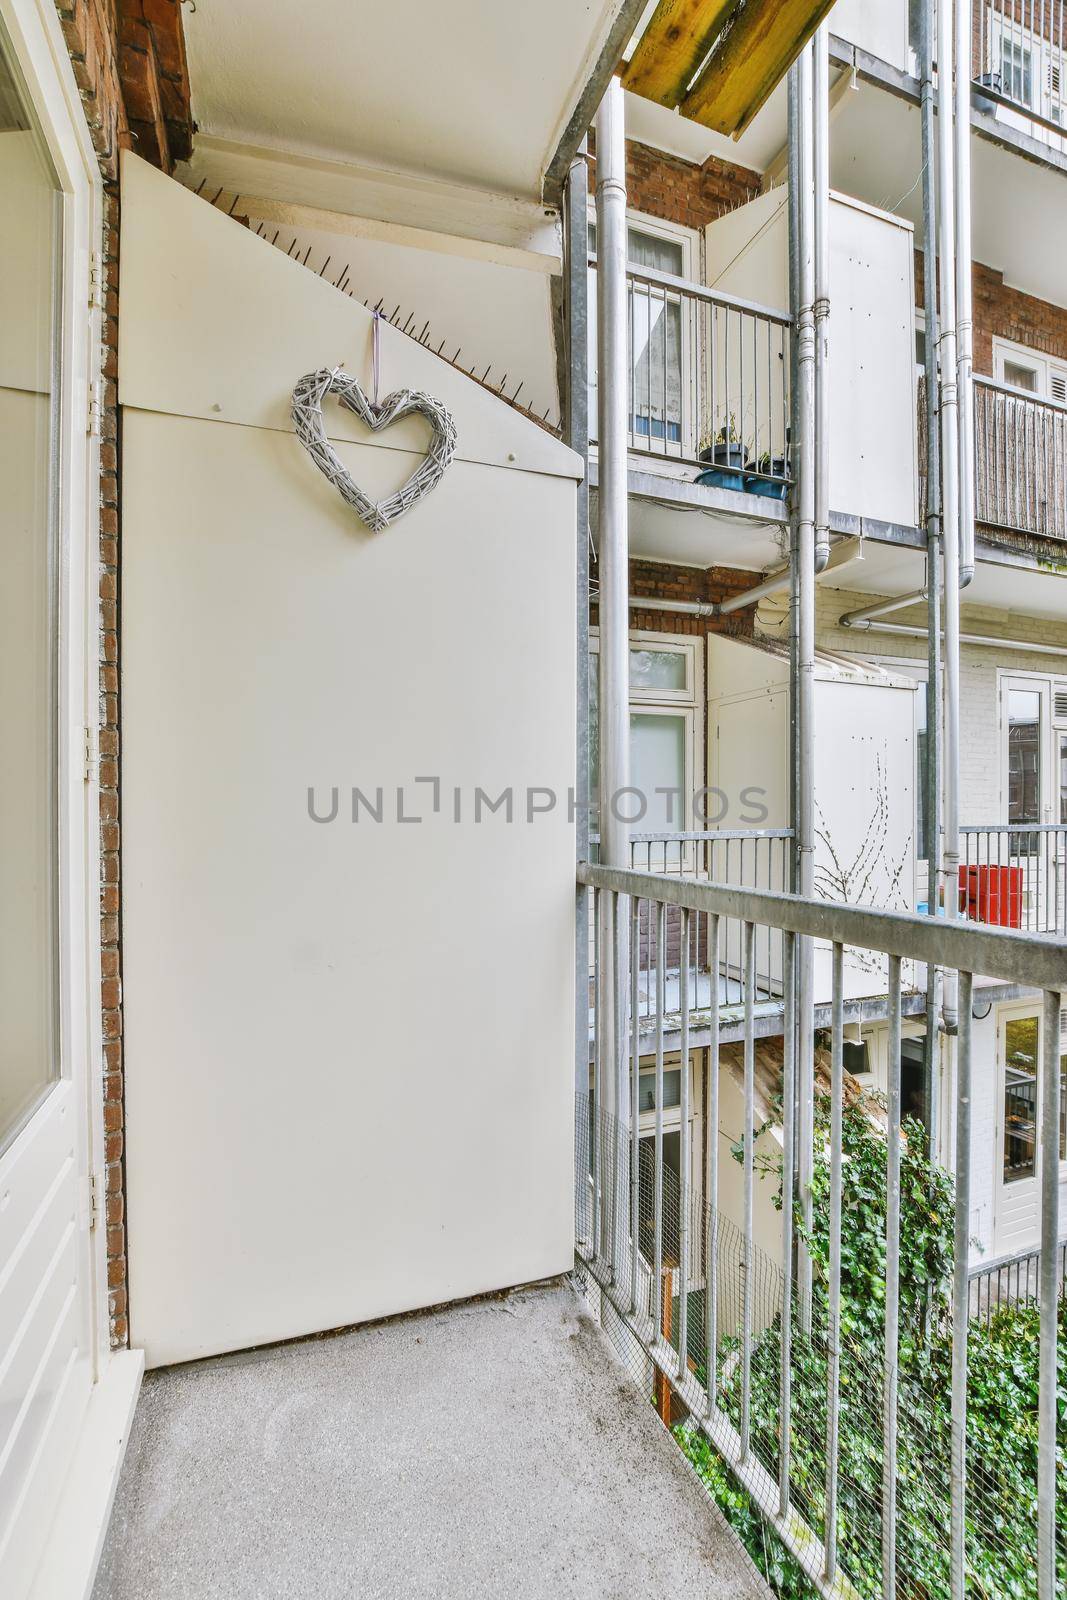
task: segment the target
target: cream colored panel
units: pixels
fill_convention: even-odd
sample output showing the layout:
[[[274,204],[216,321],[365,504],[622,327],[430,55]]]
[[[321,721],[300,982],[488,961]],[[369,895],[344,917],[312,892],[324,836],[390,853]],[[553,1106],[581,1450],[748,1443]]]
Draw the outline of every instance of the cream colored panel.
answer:
[[[50,608],[49,521],[49,396],[0,388],[0,483],[4,484],[0,528],[3,534],[4,578],[0,588],[0,684],[4,685],[0,712],[6,777],[0,788],[0,1151],[57,1071],[57,1042],[54,1035],[55,980],[54,859],[55,848],[53,671]]]
[[[369,536],[285,433],[127,410],[124,417],[123,750],[125,998],[132,1337],[156,1365],[402,1311],[564,1271],[572,1257],[574,835],[565,806],[574,771],[574,486],[568,480],[457,463],[435,493],[383,535]],[[395,451],[341,444],[340,453],[362,482],[405,468]],[[384,821],[351,821],[351,787],[383,792]],[[516,813],[472,817],[476,785],[494,798],[511,785]],[[557,810],[527,824],[526,787],[554,789]],[[309,820],[308,786],[324,816],[338,787],[337,821]],[[397,822],[397,787],[421,823]],[[441,778],[439,811],[430,786],[415,778]]]
[[[834,34],[903,72],[909,68],[908,27],[908,0],[837,0],[829,17],[829,26]]]
[[[292,432],[289,411],[292,388],[301,376],[317,368],[343,365],[371,389],[372,316],[365,308],[137,157],[126,154],[123,161],[123,244],[121,262],[121,306],[125,335],[120,341],[120,401],[127,406]],[[381,394],[403,387],[425,390],[441,400],[456,416],[458,458],[578,479],[582,469],[577,456],[544,430],[523,418],[415,341],[386,325],[381,334]],[[417,420],[395,424],[378,442],[387,449],[425,448],[426,430]],[[367,440],[367,432],[355,418],[330,401],[326,428],[337,439]],[[440,258],[427,253],[426,272],[439,270]]]
[[[52,258],[58,199],[53,175],[45,166],[36,132],[8,129],[0,133],[0,192],[4,206],[4,239],[0,259],[0,305],[5,309],[0,321],[0,386],[47,393],[51,388],[53,281],[49,268]]]
[[[840,195],[832,196],[830,210],[830,510],[913,526],[917,516],[917,485],[914,344],[913,232],[909,223]],[[788,233],[786,191],[776,189],[709,225],[705,230],[707,278],[712,287],[778,309],[788,309]]]

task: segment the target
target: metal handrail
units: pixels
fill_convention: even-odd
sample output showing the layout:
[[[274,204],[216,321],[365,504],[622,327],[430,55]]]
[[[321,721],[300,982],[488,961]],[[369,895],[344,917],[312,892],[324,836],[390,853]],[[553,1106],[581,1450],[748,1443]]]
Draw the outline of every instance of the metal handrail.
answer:
[[[627,278],[681,296],[707,304],[735,310],[790,328],[793,320],[788,312],[737,296],[699,282],[651,268],[627,265]],[[595,269],[597,265],[596,253],[590,253],[588,259],[589,268]]]
[[[833,901],[809,900],[795,894],[748,889],[582,863],[577,868],[578,881],[585,886],[637,898],[650,898],[697,913],[733,919],[956,970],[982,974],[1000,981],[1049,990],[1067,990],[1067,947],[1055,938],[986,926],[961,920],[867,908]]]

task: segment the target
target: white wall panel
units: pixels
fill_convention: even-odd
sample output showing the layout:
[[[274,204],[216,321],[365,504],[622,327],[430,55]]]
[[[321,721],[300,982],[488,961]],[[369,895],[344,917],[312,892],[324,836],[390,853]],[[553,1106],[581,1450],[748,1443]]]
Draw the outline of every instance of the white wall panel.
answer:
[[[909,223],[835,193],[830,205],[830,499],[832,511],[914,526],[917,515],[917,482],[914,365],[914,298],[913,231]],[[788,231],[786,190],[776,188],[706,227],[706,277],[710,286],[779,309],[788,309]]]
[[[573,1020],[573,838],[565,796],[574,779],[574,479],[457,460],[435,493],[382,535],[368,534],[287,433],[126,405],[124,420],[123,734],[125,1005],[132,1334],[152,1365],[286,1337],[480,1292],[564,1270],[572,1254]],[[269,249],[163,179],[152,187],[153,219],[125,200],[127,225],[143,236],[195,205],[227,235],[215,258],[217,295],[229,298],[232,232],[258,262]],[[296,268],[273,320],[287,328],[270,380],[278,394],[318,359],[300,343],[305,308],[330,291]],[[213,346],[195,305],[185,305],[188,372],[198,368],[206,385],[242,365],[244,331]],[[381,486],[408,471],[413,458],[377,443],[336,443],[358,479]],[[452,374],[457,427],[470,438],[490,401]],[[494,440],[520,458],[532,427],[509,412],[492,417]],[[385,821],[350,821],[351,786],[384,793]],[[472,813],[475,786],[494,796],[513,786],[516,819]],[[138,344],[149,299],[143,283],[124,304],[124,345]],[[527,824],[526,787],[555,789],[557,811]],[[308,785],[323,809],[340,789],[337,821],[309,820]],[[397,822],[399,786],[421,824]],[[440,810],[429,787],[415,777],[441,777]],[[454,822],[454,787],[462,791],[462,821]],[[366,315],[336,294],[347,319]],[[397,359],[389,383],[410,380]]]

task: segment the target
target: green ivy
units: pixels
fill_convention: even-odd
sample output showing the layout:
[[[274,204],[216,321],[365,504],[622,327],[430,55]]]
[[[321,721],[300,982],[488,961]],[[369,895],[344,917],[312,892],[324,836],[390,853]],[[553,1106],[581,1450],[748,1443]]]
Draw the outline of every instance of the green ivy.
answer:
[[[922,1128],[906,1123],[901,1163],[901,1238],[897,1514],[898,1593],[927,1600],[949,1600],[950,1408],[951,1344],[948,1313],[953,1253],[953,1188],[951,1176],[925,1158]],[[881,1381],[885,1304],[886,1140],[860,1103],[844,1112],[839,1457],[837,1533],[841,1564],[862,1597],[881,1593],[882,1417]],[[999,1312],[988,1325],[971,1323],[969,1342],[967,1561],[969,1596],[989,1600],[1033,1600],[1036,1594],[1038,1311],[1022,1304]],[[824,1524],[829,1238],[828,1102],[818,1103],[812,1223],[807,1237],[814,1267],[811,1338],[793,1329],[793,1390],[792,1489],[795,1506],[821,1538]],[[683,1425],[678,1441],[773,1588],[788,1600],[810,1600],[811,1586],[701,1434]],[[780,1321],[778,1316],[755,1342],[751,1360],[751,1428],[754,1449],[772,1472],[777,1468]],[[1067,1309],[1061,1301],[1057,1508],[1059,1585],[1067,1594]],[[720,1404],[736,1425],[740,1420],[740,1372],[725,1359]],[[781,1164],[763,1162],[763,1175],[777,1182],[780,1205]]]

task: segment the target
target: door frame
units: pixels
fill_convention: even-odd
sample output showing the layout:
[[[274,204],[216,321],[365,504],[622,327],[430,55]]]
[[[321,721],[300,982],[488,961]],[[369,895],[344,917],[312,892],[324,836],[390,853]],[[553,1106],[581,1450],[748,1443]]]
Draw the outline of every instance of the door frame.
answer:
[[[100,997],[98,700],[99,452],[103,184],[58,15],[52,0],[0,0],[0,13],[63,193],[57,301],[60,322],[55,493],[57,586],[56,604],[57,792],[57,1004],[59,1077],[0,1159],[0,1175],[56,1095],[70,1095],[76,1119],[80,1218],[80,1268],[85,1286],[83,1326],[94,1380],[99,1378],[109,1350],[103,1180],[105,1146],[102,1087],[103,1053]],[[94,1197],[102,1225],[92,1228]]]
[[[1010,1256],[1038,1247],[1040,1233],[1040,1110],[1043,1088],[1041,1076],[1044,1064],[1045,1024],[1044,1011],[1039,999],[1006,1002],[996,1007],[994,1098],[994,1115],[992,1257]],[[1013,1187],[1004,1184],[1005,1102],[1006,1077],[1005,1026],[1012,1019],[1035,1017],[1038,1025],[1038,1063],[1034,1169],[1034,1177],[1020,1181],[1026,1186],[1023,1199],[1032,1196],[1033,1224],[1028,1241],[1008,1247],[1003,1237],[1005,1188]],[[1067,1160],[1061,1158],[1058,1164],[1060,1185],[1067,1183]]]

